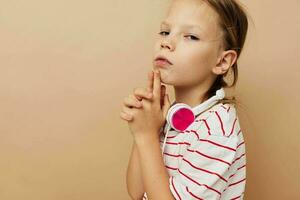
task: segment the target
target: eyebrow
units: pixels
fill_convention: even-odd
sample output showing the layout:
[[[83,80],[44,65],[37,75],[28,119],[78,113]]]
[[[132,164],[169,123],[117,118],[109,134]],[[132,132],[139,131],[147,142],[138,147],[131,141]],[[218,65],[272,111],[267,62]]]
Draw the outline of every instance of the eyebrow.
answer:
[[[199,25],[191,24],[185,24],[187,25],[182,25],[182,27],[190,29],[192,28],[196,28],[202,31],[203,30]],[[170,26],[170,24],[166,21],[162,21],[161,25],[165,25]]]

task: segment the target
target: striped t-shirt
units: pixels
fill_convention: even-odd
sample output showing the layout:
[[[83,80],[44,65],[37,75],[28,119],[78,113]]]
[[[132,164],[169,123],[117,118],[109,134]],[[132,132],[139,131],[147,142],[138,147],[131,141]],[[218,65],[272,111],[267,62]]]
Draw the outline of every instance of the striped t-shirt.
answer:
[[[246,167],[245,144],[236,110],[234,104],[227,104],[219,103],[197,116],[192,124],[184,132],[178,132],[172,129],[168,133],[163,156],[169,176],[169,187],[171,192],[176,200],[197,200],[201,199],[206,200],[232,200],[243,199],[246,181]],[[162,150],[165,137],[167,126],[163,126],[160,131],[164,130],[160,138],[160,146]],[[148,199],[146,193],[144,193],[143,199]]]

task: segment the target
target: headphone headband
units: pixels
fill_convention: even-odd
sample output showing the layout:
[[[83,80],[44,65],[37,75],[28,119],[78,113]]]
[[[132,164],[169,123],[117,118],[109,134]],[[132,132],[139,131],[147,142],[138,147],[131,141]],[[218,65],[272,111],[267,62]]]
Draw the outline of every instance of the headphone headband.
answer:
[[[225,92],[223,88],[220,88],[220,89],[216,91],[216,94],[200,104],[192,108],[193,111],[195,115],[197,115],[201,113],[202,112],[215,104],[220,100],[224,99],[225,95]]]

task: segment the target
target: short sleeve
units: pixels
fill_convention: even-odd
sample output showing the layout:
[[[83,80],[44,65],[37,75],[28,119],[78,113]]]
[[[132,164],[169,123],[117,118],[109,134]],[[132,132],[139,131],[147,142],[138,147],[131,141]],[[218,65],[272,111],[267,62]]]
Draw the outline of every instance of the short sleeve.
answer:
[[[223,191],[227,185],[229,173],[229,169],[235,157],[238,140],[237,136],[228,137],[217,135],[209,135],[202,138],[194,139],[190,144],[183,156],[181,163],[179,165],[177,174],[169,177],[169,186],[173,195],[176,200],[182,200],[199,199],[212,200],[219,199]]]

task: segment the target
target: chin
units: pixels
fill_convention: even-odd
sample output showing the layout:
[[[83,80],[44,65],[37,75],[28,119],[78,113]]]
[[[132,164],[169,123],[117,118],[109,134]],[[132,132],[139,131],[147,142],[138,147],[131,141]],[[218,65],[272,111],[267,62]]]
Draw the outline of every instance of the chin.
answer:
[[[165,76],[164,72],[161,71],[161,83],[165,84],[166,85],[171,85],[169,86],[173,85],[172,82],[171,83],[169,79],[168,81],[168,76]]]

